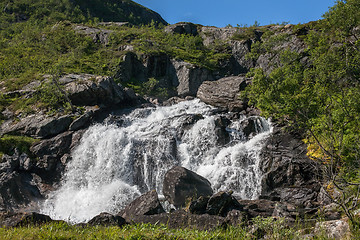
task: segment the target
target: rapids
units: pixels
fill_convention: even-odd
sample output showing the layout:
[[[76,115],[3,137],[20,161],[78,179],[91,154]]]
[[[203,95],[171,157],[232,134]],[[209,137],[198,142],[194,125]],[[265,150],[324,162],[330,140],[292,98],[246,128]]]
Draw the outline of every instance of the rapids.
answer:
[[[85,222],[101,212],[117,213],[132,200],[141,194],[153,189],[162,195],[162,181],[167,170],[176,165],[180,165],[196,172],[210,181],[215,192],[221,190],[233,190],[238,197],[245,199],[255,199],[260,195],[262,174],[259,169],[259,155],[265,139],[270,135],[272,130],[270,122],[260,117],[251,117],[253,125],[251,134],[245,132],[246,124],[250,120],[243,116],[236,116],[226,113],[222,113],[196,99],[191,101],[186,101],[172,106],[151,108],[139,108],[132,111],[128,114],[114,115],[109,116],[103,123],[91,126],[84,134],[79,145],[72,153],[72,159],[68,164],[60,186],[57,190],[51,193],[41,207],[41,212],[48,215],[54,219],[66,220],[74,223]]]

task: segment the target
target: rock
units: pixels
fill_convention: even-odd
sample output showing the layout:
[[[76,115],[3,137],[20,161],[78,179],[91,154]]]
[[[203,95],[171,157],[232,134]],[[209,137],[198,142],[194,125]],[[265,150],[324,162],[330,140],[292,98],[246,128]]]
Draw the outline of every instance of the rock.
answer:
[[[122,87],[118,85],[114,82],[112,78],[87,74],[83,74],[79,75],[75,74],[69,74],[59,79],[59,82],[63,84],[65,89],[69,93],[69,98],[74,105],[86,106],[103,105],[107,106],[116,105],[122,103],[126,103],[126,95]]]
[[[261,199],[259,200],[238,200],[239,204],[243,207],[243,211],[246,212],[250,220],[251,219],[259,216],[262,217],[271,217],[273,214],[277,202],[268,200]]]
[[[225,221],[228,225],[237,226],[243,225],[247,220],[247,215],[245,212],[238,210],[234,209],[230,211],[229,211],[226,216]]]
[[[94,114],[94,112],[90,110],[91,111],[88,111],[74,120],[70,125],[69,128],[70,131],[76,131],[82,128],[88,127]]]
[[[260,159],[260,170],[264,173],[262,181],[262,194],[261,198],[266,198],[271,199],[276,197],[280,200],[296,204],[299,204],[299,207],[310,207],[317,202],[317,195],[320,190],[320,186],[318,181],[319,171],[316,162],[308,158],[307,153],[306,146],[301,139],[280,130],[275,127],[273,134],[270,137],[264,145],[265,147],[261,150]]]
[[[0,211],[9,210],[15,210],[23,208],[33,203],[43,199],[43,197],[40,192],[35,182],[34,183],[32,174],[28,173],[20,173],[15,171],[10,173],[5,172],[0,173]]]
[[[113,34],[113,31],[112,30],[89,27],[81,25],[76,25],[78,26],[74,26],[74,28],[75,32],[86,35],[91,37],[95,43],[100,43],[106,45],[110,44],[109,43],[109,37],[112,32]]]
[[[132,219],[131,223],[140,224],[138,223],[159,224],[163,224],[170,228],[175,229],[182,229],[186,228],[202,230],[213,230],[217,228],[226,226],[225,218],[218,216],[213,216],[206,214],[199,215],[191,214],[181,210],[180,210],[169,213],[166,213],[148,216],[145,215],[141,216],[137,216]]]
[[[242,210],[242,207],[238,201],[230,194],[222,191],[215,194],[210,198],[207,204],[206,210],[206,214],[207,213],[211,215],[217,215],[225,217],[229,211],[234,210]]]
[[[24,212],[1,212],[0,215],[0,227],[22,227],[30,225],[41,225],[46,223],[53,222],[53,221],[49,216],[41,214],[34,212],[28,212],[30,213]]]
[[[63,116],[59,117],[49,117],[45,115],[39,114],[31,115],[25,118],[21,118],[19,122],[9,121],[1,125],[1,130],[0,128],[2,134],[21,134],[34,137],[41,138],[46,138],[51,137],[66,131],[69,127],[72,121],[72,119],[70,115]]]
[[[169,25],[165,27],[165,32],[170,33],[187,34],[195,36],[199,35],[198,34],[197,27],[195,24],[188,22],[183,23],[182,21],[182,23],[178,23]]]
[[[148,192],[137,198],[127,206],[125,208],[121,213],[122,217],[129,221],[135,216],[142,215],[151,215],[163,213],[165,212],[162,206],[159,201],[157,192],[154,190]]]
[[[342,219],[340,220],[336,220],[316,223],[314,231],[315,234],[325,234],[328,238],[333,239],[350,239],[351,233],[349,224],[347,220]]]
[[[206,213],[206,209],[208,202],[210,198],[211,197],[205,196],[200,196],[199,198],[191,202],[187,210],[191,213],[194,214],[204,214]]]
[[[90,220],[87,224],[91,226],[105,226],[107,227],[112,226],[116,226],[120,227],[126,224],[126,223],[125,219],[120,216],[115,216],[111,214],[107,213],[101,213]]]
[[[318,213],[320,217],[321,217],[327,221],[336,220],[342,219],[341,218],[341,210],[338,208],[340,208],[337,204],[333,203],[328,205],[327,205],[320,208]]]
[[[177,95],[181,97],[190,96],[196,96],[199,88],[201,84],[205,81],[210,81],[214,80],[212,73],[208,69],[196,67],[195,65],[183,61],[171,60],[175,73],[173,82],[177,82],[175,86],[177,87]]]
[[[177,166],[166,172],[163,184],[163,193],[167,201],[168,201],[176,207],[180,207],[185,206],[187,199],[192,198],[197,198],[201,196],[212,196],[213,192],[209,181],[201,176],[185,168]]]
[[[240,92],[245,89],[248,79],[243,76],[238,76],[234,77],[229,77],[220,79],[216,81],[206,81],[201,84],[197,92],[197,97],[204,102],[213,106],[232,111],[240,111],[245,110],[247,106],[245,102],[240,99]]]
[[[69,127],[72,121],[72,117],[68,115],[64,116],[62,116],[58,118],[49,118],[42,121],[42,125],[38,127],[38,128],[35,133],[36,136],[40,138],[47,138],[61,133],[67,130]]]

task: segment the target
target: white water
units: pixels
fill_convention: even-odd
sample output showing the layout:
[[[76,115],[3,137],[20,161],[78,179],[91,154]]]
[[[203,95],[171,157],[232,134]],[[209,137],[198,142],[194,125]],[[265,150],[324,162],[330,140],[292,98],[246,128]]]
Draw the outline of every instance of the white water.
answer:
[[[128,203],[140,194],[155,188],[162,195],[162,182],[166,171],[176,165],[180,165],[196,172],[209,180],[215,192],[221,190],[232,190],[243,199],[257,199],[261,190],[261,174],[259,170],[259,152],[265,139],[269,136],[271,130],[270,123],[258,117],[255,136],[247,141],[241,129],[241,123],[244,119],[233,121],[227,126],[226,130],[230,135],[230,140],[225,145],[219,144],[215,121],[221,116],[214,114],[213,108],[197,100],[192,100],[168,107],[160,107],[135,110],[127,116],[122,116],[119,124],[104,123],[90,127],[84,135],[78,147],[72,154],[72,160],[68,165],[60,188],[49,196],[42,206],[42,213],[50,215],[54,219],[61,219],[76,223],[85,222],[101,212],[117,213]],[[187,124],[189,117],[194,119],[194,113],[196,119]],[[202,116],[200,121],[198,115]]]

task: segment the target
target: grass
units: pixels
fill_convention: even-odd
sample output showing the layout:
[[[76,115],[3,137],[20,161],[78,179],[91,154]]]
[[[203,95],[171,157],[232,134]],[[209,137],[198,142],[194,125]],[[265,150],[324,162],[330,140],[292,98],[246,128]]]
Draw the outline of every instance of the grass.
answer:
[[[303,239],[304,235],[310,232],[309,229],[304,229],[305,226],[301,224],[296,224],[292,227],[287,227],[283,218],[275,221],[271,218],[262,218],[258,217],[253,220],[253,225],[249,226],[240,226],[236,227],[230,226],[226,228],[219,228],[209,231],[203,231],[189,228],[181,229],[172,229],[165,225],[138,224],[132,225],[126,225],[122,227],[86,226],[75,226],[69,225],[64,222],[59,222],[47,224],[39,226],[27,226],[15,228],[0,228],[0,239],[22,239],[26,240],[41,239],[132,239],[141,239],[145,240],[149,239],[167,239],[172,240],[179,239],[200,240],[204,239],[229,240],[235,239],[240,240],[260,239],[261,238],[274,240],[283,239]],[[323,231],[313,236],[311,239],[329,239]],[[360,234],[358,230],[352,230],[352,239],[359,239]]]
[[[0,162],[2,157],[5,154],[10,155],[14,154],[15,148],[15,147],[18,148],[19,152],[24,152],[28,154],[29,155],[30,154],[30,150],[29,149],[37,140],[30,137],[22,136],[5,135],[0,138]]]

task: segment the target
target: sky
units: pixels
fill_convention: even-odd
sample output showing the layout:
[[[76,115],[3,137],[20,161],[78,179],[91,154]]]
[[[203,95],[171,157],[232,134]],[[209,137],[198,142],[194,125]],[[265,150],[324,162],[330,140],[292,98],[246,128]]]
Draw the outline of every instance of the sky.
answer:
[[[255,21],[261,25],[288,23],[294,24],[305,23],[321,19],[323,14],[328,11],[329,7],[335,5],[335,0],[136,0],[134,1],[160,14],[167,22],[171,24],[179,22],[191,22],[207,26],[225,27],[229,24],[233,26],[242,26],[246,25],[249,26],[253,25]]]

